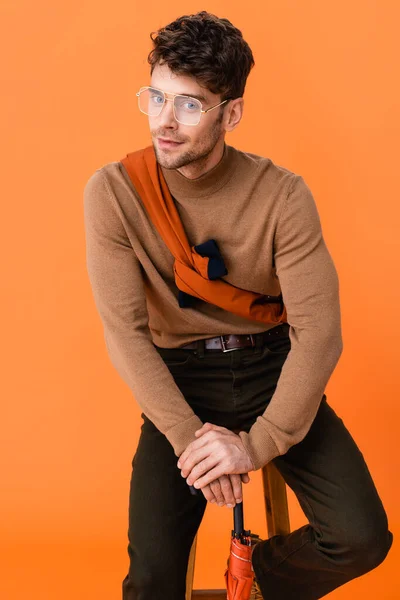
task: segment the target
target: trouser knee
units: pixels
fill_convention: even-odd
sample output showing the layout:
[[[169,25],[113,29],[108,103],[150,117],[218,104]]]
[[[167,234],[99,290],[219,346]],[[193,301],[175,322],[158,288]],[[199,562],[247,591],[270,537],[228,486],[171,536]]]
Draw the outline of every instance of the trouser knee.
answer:
[[[353,566],[356,568],[360,575],[372,570],[381,564],[385,559],[393,543],[393,534],[390,530],[386,530],[384,534],[382,534],[378,537],[370,537],[361,544],[353,548],[354,560]]]
[[[330,558],[347,571],[353,577],[358,577],[372,570],[381,564],[386,557],[392,545],[393,539],[393,534],[389,529],[378,535],[369,534],[371,535],[357,536],[350,544],[348,540],[345,544],[336,544],[336,549]],[[337,551],[337,547],[342,547],[343,551]]]

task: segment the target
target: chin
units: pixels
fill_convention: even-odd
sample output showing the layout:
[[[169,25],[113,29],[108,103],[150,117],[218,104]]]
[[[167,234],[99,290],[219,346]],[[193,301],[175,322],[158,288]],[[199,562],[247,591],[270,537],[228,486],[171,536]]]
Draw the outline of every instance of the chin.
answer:
[[[155,153],[157,161],[161,166],[167,169],[176,169],[186,165],[191,161],[184,160],[184,157],[179,155],[179,154],[174,152],[175,155],[169,154],[168,150],[164,151],[155,147]]]
[[[156,152],[156,159],[159,164],[163,167],[167,169],[174,169],[176,168],[175,163],[176,163],[176,159],[174,160],[170,158],[165,154],[161,151],[162,152]]]

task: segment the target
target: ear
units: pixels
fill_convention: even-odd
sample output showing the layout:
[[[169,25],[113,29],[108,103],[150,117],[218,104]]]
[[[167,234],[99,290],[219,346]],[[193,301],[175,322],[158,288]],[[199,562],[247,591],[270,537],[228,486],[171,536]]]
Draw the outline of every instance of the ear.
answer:
[[[225,126],[225,131],[233,131],[238,125],[243,115],[244,105],[244,98],[237,98],[232,100],[228,106],[226,119]]]

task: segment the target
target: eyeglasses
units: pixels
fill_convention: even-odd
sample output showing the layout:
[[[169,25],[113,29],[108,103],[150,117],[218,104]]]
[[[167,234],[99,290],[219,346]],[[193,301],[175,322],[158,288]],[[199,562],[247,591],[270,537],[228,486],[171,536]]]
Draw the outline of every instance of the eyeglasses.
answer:
[[[197,125],[200,121],[202,113],[206,113],[230,100],[228,99],[205,110],[202,109],[202,103],[195,98],[188,96],[177,94],[169,94],[172,98],[166,97],[167,92],[148,86],[144,86],[135,94],[138,98],[138,105],[141,112],[150,116],[159,116],[166,100],[173,102],[174,117],[179,123],[192,126]]]

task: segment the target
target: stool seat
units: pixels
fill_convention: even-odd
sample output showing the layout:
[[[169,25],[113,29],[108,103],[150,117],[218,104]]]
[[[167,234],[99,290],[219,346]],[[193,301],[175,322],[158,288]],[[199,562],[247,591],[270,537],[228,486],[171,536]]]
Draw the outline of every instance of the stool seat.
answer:
[[[287,497],[286,484],[283,478],[274,464],[270,462],[262,468],[262,476],[267,526],[268,538],[278,534],[282,535],[290,533],[290,526]],[[226,589],[193,590],[193,584],[197,538],[197,534],[193,542],[189,556],[186,580],[186,600],[198,599],[207,600],[226,600]]]

